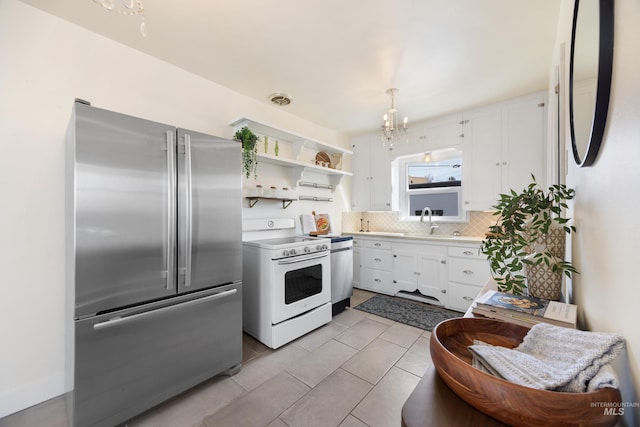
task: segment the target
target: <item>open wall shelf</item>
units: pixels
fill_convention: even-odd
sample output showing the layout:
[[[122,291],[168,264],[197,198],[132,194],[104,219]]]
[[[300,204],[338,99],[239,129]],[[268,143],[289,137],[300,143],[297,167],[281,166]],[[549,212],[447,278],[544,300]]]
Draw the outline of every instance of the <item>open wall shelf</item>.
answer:
[[[245,198],[249,200],[249,207],[252,208],[261,200],[271,200],[278,201],[282,202],[282,206],[284,210],[285,209],[294,201],[293,199],[285,198],[272,197],[254,196],[250,196]]]
[[[291,144],[291,153],[288,157],[259,152],[257,153],[258,161],[279,166],[290,168],[293,186],[297,187],[304,178],[307,172],[325,175],[329,176],[331,190],[334,191],[344,176],[353,176],[351,172],[320,166],[301,160],[303,150],[309,149],[318,152],[322,151],[328,154],[349,155],[354,153],[350,150],[325,143],[290,132],[273,125],[247,118],[241,118],[228,123],[234,127],[234,131],[246,126],[257,135],[264,136],[269,136],[270,140],[277,140]]]

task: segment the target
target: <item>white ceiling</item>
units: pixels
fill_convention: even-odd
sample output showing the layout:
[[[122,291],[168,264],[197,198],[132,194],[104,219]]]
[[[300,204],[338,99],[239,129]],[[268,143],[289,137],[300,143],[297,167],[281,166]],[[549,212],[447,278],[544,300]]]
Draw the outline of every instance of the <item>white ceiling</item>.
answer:
[[[560,2],[556,0],[335,0],[143,0],[148,37],[143,38],[138,29],[141,19],[108,12],[92,0],[21,0],[31,5],[268,104],[268,94],[283,92],[293,96],[293,103],[285,108],[288,112],[334,130],[354,134],[378,129],[390,101],[385,89],[397,86],[396,106],[401,116],[408,116],[411,122],[544,89],[548,86],[549,67],[554,45]]]

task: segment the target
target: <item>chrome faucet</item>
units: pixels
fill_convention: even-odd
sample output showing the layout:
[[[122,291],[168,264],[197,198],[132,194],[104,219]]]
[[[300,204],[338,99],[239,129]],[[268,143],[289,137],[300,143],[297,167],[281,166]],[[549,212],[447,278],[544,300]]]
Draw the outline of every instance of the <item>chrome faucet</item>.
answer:
[[[437,225],[433,225],[432,220],[432,211],[430,207],[424,207],[421,214],[420,221],[420,222],[424,222],[424,218],[425,212],[428,212],[429,230],[429,234],[433,234],[434,230],[439,228],[439,226]]]

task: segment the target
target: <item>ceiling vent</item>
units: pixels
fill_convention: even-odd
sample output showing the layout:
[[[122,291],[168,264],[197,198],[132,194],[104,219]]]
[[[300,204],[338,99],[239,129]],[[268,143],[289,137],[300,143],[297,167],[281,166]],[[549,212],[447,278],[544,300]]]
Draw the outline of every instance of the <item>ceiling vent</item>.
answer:
[[[288,105],[292,102],[292,98],[288,95],[281,93],[277,93],[269,95],[269,101],[279,106],[284,106]]]

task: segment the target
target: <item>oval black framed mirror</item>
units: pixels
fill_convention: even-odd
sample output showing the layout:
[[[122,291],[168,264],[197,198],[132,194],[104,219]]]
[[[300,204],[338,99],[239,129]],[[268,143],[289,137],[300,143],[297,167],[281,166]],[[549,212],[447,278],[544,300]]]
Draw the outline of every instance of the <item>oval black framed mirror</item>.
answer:
[[[570,60],[569,83],[570,127],[573,154],[576,164],[581,167],[592,165],[596,158],[603,138],[608,111],[611,83],[613,55],[614,21],[614,0],[575,0],[572,33]]]

